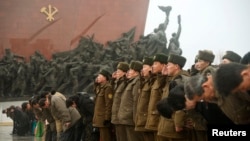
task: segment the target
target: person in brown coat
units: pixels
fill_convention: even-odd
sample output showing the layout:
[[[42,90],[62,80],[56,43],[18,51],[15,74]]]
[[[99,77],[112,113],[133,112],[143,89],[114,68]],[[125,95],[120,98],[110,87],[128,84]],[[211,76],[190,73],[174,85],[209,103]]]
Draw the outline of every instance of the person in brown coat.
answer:
[[[72,99],[68,98],[67,100],[66,98],[66,105],[69,111],[71,118],[71,123],[68,127],[67,126],[64,130],[60,139],[60,141],[80,141],[78,137],[78,134],[76,134],[78,129],[77,127],[79,123],[80,124],[81,121],[80,120],[81,116],[79,112],[76,108],[76,104]]]
[[[194,109],[189,110],[189,113],[193,112],[192,115],[195,115],[193,119],[192,119],[195,124],[198,125],[198,124],[201,126],[196,126],[194,127],[197,132],[200,132],[197,135],[201,136],[197,138],[204,138],[202,137],[206,138],[202,140],[208,139],[207,138],[207,120],[205,117],[205,116],[209,118],[212,117],[210,112],[214,112],[213,108],[219,110],[218,106],[215,106],[217,105],[213,103],[209,103],[205,101],[201,101],[197,102]],[[212,64],[214,60],[215,56],[213,52],[210,50],[199,50],[198,54],[197,55],[196,69],[199,71],[196,75],[205,75],[213,73],[216,69],[217,68],[213,65]]]
[[[158,128],[157,139],[160,141],[176,140],[180,141],[183,140],[183,141],[187,140],[186,132],[184,130],[184,118],[185,112],[181,110],[178,110],[174,112],[170,118],[166,118],[162,116],[160,118]],[[182,69],[184,66],[186,62],[186,58],[182,56],[173,54],[170,54],[168,58],[168,63],[166,67],[168,74],[168,78],[164,88],[163,89],[162,99],[166,97],[168,97],[169,93],[170,90],[179,85],[181,85],[189,78],[189,74],[183,70]]]
[[[142,68],[142,63],[139,61],[132,61],[130,64],[130,68],[128,72],[127,73],[127,78],[128,80],[127,85],[121,97],[121,101],[120,106],[118,113],[118,115],[119,123],[125,126],[125,130],[124,134],[126,135],[125,137],[127,141],[143,141],[143,137],[141,133],[136,131],[135,130],[135,119],[137,103],[138,98],[140,91],[140,72]]]
[[[156,54],[153,58],[152,72],[155,78],[153,82],[152,83],[152,87],[151,87],[149,103],[148,108],[148,112],[147,121],[145,127],[147,129],[154,134],[154,140],[156,140],[157,134],[157,129],[159,121],[160,115],[156,107],[157,102],[161,100],[163,88],[165,84],[165,78],[166,78],[163,74],[162,76],[162,71],[164,67],[167,63],[168,57],[166,54],[158,53],[160,54]]]
[[[143,62],[143,66],[141,74],[142,75],[141,86],[141,93],[139,94],[137,106],[136,112],[135,131],[137,131],[142,132],[144,140],[145,141],[150,141],[154,140],[154,136],[153,132],[149,132],[149,130],[145,129],[146,122],[147,120],[148,110],[148,106],[150,95],[152,83],[152,79],[155,77],[151,77],[152,67],[153,61],[153,57],[144,57]]]
[[[118,112],[120,105],[121,101],[121,97],[125,88],[126,88],[127,82],[126,74],[129,69],[129,64],[125,62],[119,62],[117,66],[117,69],[115,73],[116,76],[115,79],[113,86],[114,91],[114,95],[112,109],[111,123],[114,125],[115,129],[116,141],[126,141],[126,137],[124,137],[125,130],[125,126],[121,124],[120,123],[118,117]]]
[[[100,140],[103,141],[111,141],[111,133],[112,135],[111,128],[111,111],[113,100],[113,93],[112,86],[109,81],[111,75],[108,71],[103,69],[103,70],[100,71],[95,81],[96,81],[97,85],[96,85],[94,90],[95,90],[96,97],[95,100],[95,104],[93,120],[93,127],[98,127],[100,132]]]
[[[63,131],[66,127],[70,126],[71,122],[71,117],[68,109],[67,109],[65,101],[66,101],[66,97],[62,94],[58,92],[54,91],[48,92],[50,91],[44,93],[45,96],[46,94],[46,98],[42,98],[39,100],[39,104],[41,108],[46,109],[46,108],[50,110],[51,112],[52,117],[55,119],[56,130],[57,134],[57,140],[59,141],[60,138]]]

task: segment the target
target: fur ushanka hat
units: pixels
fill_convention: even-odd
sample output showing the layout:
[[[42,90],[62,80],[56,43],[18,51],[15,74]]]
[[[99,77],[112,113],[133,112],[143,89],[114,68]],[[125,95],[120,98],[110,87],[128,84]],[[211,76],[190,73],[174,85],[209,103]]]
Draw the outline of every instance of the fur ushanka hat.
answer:
[[[231,62],[235,62],[239,63],[241,59],[241,56],[236,53],[232,51],[226,51],[226,54],[221,58],[223,59],[227,59],[231,61]]]
[[[198,55],[198,59],[210,62],[211,64],[214,60],[215,56],[212,51],[208,50],[199,50]]]

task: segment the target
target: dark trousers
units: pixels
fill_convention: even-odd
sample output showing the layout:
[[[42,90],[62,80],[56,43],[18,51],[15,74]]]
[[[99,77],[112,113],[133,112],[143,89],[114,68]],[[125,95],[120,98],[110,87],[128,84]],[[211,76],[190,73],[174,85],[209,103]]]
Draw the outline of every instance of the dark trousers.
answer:
[[[45,141],[56,141],[57,139],[57,132],[56,131],[52,131],[50,127],[50,125],[46,125],[46,130],[45,137]]]

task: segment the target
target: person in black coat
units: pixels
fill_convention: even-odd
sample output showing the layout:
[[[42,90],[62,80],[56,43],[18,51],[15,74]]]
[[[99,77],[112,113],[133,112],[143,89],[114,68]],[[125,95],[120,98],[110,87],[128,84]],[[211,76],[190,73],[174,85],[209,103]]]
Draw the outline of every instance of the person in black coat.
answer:
[[[99,132],[97,128],[93,128],[92,123],[92,121],[94,113],[94,102],[91,98],[89,94],[85,92],[80,92],[68,98],[70,99],[76,103],[77,107],[78,110],[81,115],[81,119],[80,120],[82,121],[80,125],[79,123],[76,128],[78,128],[77,138],[80,139],[80,138],[85,141],[98,141],[99,139]]]
[[[30,130],[29,118],[27,114],[24,112],[23,112],[21,108],[12,106],[9,110],[10,110],[10,115],[11,113],[13,115],[14,129],[13,129],[16,133],[18,136],[23,136],[27,135],[27,134]]]

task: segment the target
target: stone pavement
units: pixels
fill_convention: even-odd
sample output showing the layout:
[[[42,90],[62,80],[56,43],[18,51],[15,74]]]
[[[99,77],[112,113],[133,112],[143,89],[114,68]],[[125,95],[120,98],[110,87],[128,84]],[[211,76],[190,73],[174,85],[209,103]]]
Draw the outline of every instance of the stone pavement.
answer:
[[[0,125],[0,141],[42,141],[42,139],[37,137],[31,136],[23,136],[11,135],[10,133],[12,132],[13,126],[11,125]]]

